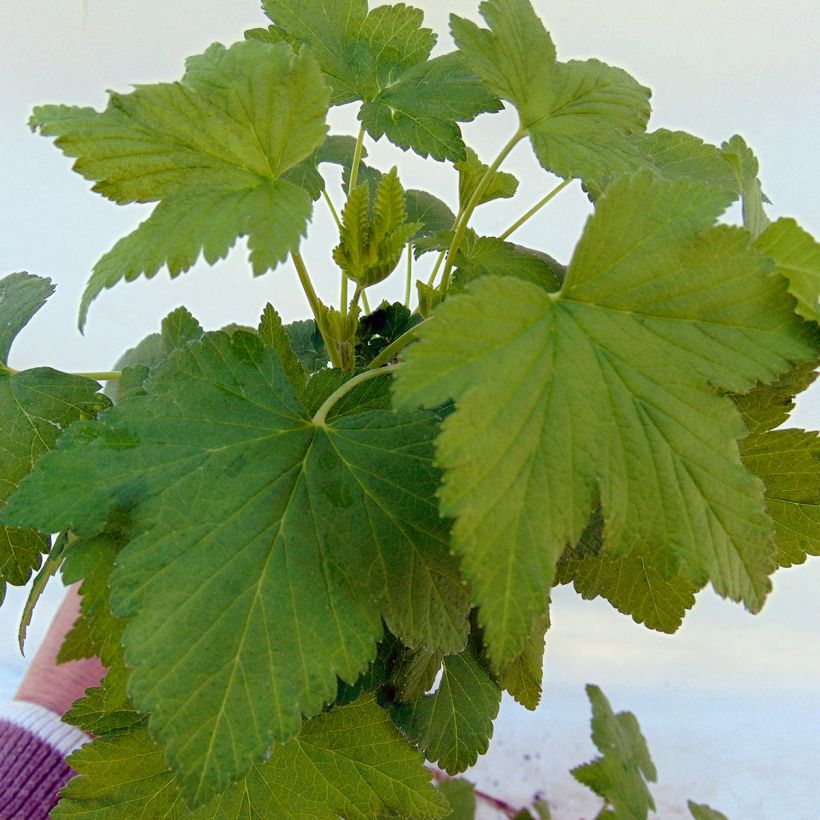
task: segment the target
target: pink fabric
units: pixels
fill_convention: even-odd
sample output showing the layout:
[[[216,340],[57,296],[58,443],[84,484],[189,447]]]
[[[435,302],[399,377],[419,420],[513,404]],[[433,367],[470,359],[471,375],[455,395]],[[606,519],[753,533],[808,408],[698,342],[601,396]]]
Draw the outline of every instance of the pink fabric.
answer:
[[[0,719],[0,820],[47,820],[50,811],[56,804],[59,790],[74,774],[73,770],[66,764],[62,753],[34,733],[7,720]]]

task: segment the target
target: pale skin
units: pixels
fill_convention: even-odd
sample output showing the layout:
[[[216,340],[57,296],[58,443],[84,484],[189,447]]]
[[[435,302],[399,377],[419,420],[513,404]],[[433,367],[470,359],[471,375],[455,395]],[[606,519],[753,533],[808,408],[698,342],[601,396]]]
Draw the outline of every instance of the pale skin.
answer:
[[[84,695],[86,689],[99,685],[105,670],[98,658],[78,660],[57,664],[57,656],[65,635],[80,614],[80,599],[76,585],[70,587],[49,628],[47,633],[14,697],[15,699],[41,705],[62,716],[76,699]]]

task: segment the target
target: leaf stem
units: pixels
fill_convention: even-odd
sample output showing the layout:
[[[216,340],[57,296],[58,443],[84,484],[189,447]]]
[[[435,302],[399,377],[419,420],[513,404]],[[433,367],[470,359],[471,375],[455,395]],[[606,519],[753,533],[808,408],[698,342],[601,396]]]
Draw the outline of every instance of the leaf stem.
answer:
[[[520,227],[524,224],[542,208],[547,204],[574,180],[570,178],[563,181],[554,188],[508,228],[497,238],[505,240]]]
[[[446,255],[446,249],[440,252],[435,264],[429,277],[427,282],[428,286],[432,287],[442,263]],[[455,223],[458,224],[458,218]]]
[[[328,397],[318,410],[313,418],[313,424],[320,426],[324,426],[328,413],[337,402],[359,384],[379,376],[390,374],[396,371],[401,366],[397,364],[373,370],[367,370],[355,376],[344,383]]]
[[[399,352],[417,337],[418,329],[429,320],[423,320],[408,330],[396,339],[379,353],[371,362],[366,369],[370,370],[378,368],[390,361]]]
[[[335,222],[340,232],[342,231],[342,224],[338,213],[330,197],[327,192],[327,190],[323,190],[322,193],[324,199]]]
[[[361,162],[365,132],[363,124],[359,131],[352,161],[348,191],[348,196],[356,186],[358,181],[358,175],[359,167]]]
[[[299,278],[313,313],[315,322],[325,344],[331,362],[334,367],[341,367],[337,350],[331,339],[327,335],[324,325],[322,310],[322,305],[314,289],[308,272],[301,254],[292,250],[291,255]]]
[[[359,168],[363,151],[363,147],[365,132],[363,124],[359,130],[352,160],[348,190],[348,198],[357,185]],[[342,270],[341,293],[341,302],[340,309],[343,317],[347,315],[348,307],[348,277]],[[341,232],[341,223],[339,223],[340,230]]]
[[[471,217],[493,176],[507,157],[526,134],[526,130],[519,128],[514,135],[503,147],[491,165],[487,169],[480,180],[462,213],[449,249],[447,253],[447,259],[439,288],[444,294],[448,287],[451,273],[457,253]]]
[[[411,296],[413,267],[412,264],[412,242],[407,242],[407,258],[406,281],[404,306],[409,308]]]
[[[361,294],[361,298],[363,306],[365,310],[366,314],[370,314],[371,310],[366,293],[366,289],[362,288]]]

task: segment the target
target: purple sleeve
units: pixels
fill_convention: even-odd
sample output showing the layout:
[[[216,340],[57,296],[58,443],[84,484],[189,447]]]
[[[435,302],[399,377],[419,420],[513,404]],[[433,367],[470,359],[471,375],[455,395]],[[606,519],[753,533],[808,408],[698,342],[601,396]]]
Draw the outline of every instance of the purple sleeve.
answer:
[[[47,820],[50,811],[56,804],[59,789],[75,774],[65,761],[65,756],[89,739],[83,732],[62,722],[59,716],[44,707],[18,701],[0,707],[0,820]]]

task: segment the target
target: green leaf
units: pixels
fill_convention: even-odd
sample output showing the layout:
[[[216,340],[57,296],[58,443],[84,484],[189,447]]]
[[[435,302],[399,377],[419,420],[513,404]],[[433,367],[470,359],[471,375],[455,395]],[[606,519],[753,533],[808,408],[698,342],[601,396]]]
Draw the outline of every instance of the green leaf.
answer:
[[[442,652],[433,650],[410,650],[405,647],[403,653],[395,661],[392,668],[391,683],[394,688],[396,701],[400,703],[410,703],[423,697],[433,686],[442,667],[444,656]]]
[[[300,406],[276,352],[255,334],[236,333],[212,333],[174,353],[146,382],[146,393],[115,406],[98,423],[75,426],[50,463],[17,495],[14,516],[47,527],[58,519],[75,533],[93,533],[104,526],[112,510],[129,510],[133,536],[119,555],[111,583],[116,615],[130,618],[125,635],[126,659],[133,670],[129,689],[136,708],[152,714],[152,731],[164,741],[186,792],[200,800],[243,772],[275,742],[297,733],[303,715],[315,714],[336,695],[336,675],[351,683],[368,666],[381,633],[381,614],[404,643],[460,651],[466,637],[469,606],[456,560],[449,555],[449,524],[438,516],[434,494],[440,480],[431,463],[436,424],[432,415],[371,411],[333,417],[326,426],[317,427]]]
[[[127,729],[144,721],[145,717],[134,709],[128,698],[127,689],[128,672],[121,658],[108,666],[107,673],[100,686],[88,689],[83,697],[75,701],[63,717],[63,720],[96,736]]]
[[[339,105],[353,101],[374,99],[383,87],[393,82],[410,68],[426,61],[437,38],[430,29],[422,28],[423,11],[401,4],[379,7],[369,12],[367,0],[344,0],[328,3],[323,0],[306,0],[297,4],[284,0],[263,0],[263,7],[267,15],[274,21],[278,35],[295,45],[307,45],[318,61],[333,91],[332,104]]]
[[[409,704],[397,704],[391,711],[392,718],[407,736],[424,752],[427,759],[438,764],[451,775],[461,772],[475,763],[479,755],[486,752],[492,735],[493,721],[497,714],[501,698],[501,691],[479,660],[475,647],[469,644],[461,654],[445,656],[443,676],[436,692]]]
[[[599,501],[603,509],[605,550],[612,556],[641,556],[668,578],[680,570],[696,586],[711,580],[718,592],[758,611],[769,589],[774,551],[760,483],[741,465],[736,441],[746,433],[733,403],[716,390],[747,391],[757,381],[770,382],[794,363],[816,359],[817,344],[806,325],[793,315],[783,280],[773,277],[742,229],[712,225],[727,203],[726,195],[688,180],[667,181],[646,171],[614,182],[599,201],[579,243],[560,292],[554,295],[516,278],[485,276],[442,304],[420,331],[421,343],[409,348],[397,379],[396,406],[434,406],[455,398],[457,411],[446,419],[438,443],[438,462],[446,472],[440,495],[442,512],[457,519],[452,538],[473,591],[490,657],[497,670],[518,654],[536,616],[543,615],[557,560],[567,544],[576,544]]]
[[[469,230],[463,239],[455,260],[456,267],[450,292],[457,293],[463,290],[470,282],[488,274],[504,277],[512,277],[530,282],[550,292],[559,290],[561,285],[559,275],[560,265],[550,257],[535,251],[492,237],[482,237]]]
[[[395,167],[388,173],[381,176],[376,187],[375,198],[371,197],[371,187],[366,181],[359,185],[350,193],[342,215],[342,228],[340,232],[340,243],[333,250],[333,258],[347,276],[362,287],[368,287],[381,281],[391,274],[396,267],[408,241],[423,226],[418,223],[408,223],[404,192]]]
[[[808,555],[820,556],[820,437],[817,432],[793,429],[750,435],[741,444],[741,455],[747,468],[762,479],[765,485],[767,511],[774,523],[778,565],[785,567],[803,563]]]
[[[261,317],[258,328],[259,337],[263,344],[275,350],[281,362],[286,375],[297,396],[301,400],[307,391],[308,371],[303,365],[291,346],[290,335],[287,329],[282,323],[281,318],[271,304],[267,304]]]
[[[694,820],[729,820],[724,814],[711,808],[705,804],[697,804],[690,800],[686,803]]]
[[[417,223],[421,225],[414,237],[425,236],[440,230],[451,229],[455,222],[456,216],[444,202],[426,191],[414,189],[406,189],[405,196],[408,223]]]
[[[470,21],[451,14],[451,32],[468,65],[484,80],[491,92],[514,104],[519,114],[521,131],[528,134],[537,157],[544,168],[564,178],[597,179],[636,168],[640,162],[631,135],[644,132],[650,111],[649,102],[650,91],[623,70],[595,60],[558,62],[553,42],[528,0],[484,0],[479,9],[490,28],[484,30]]]
[[[744,422],[750,434],[765,433],[783,424],[788,418],[795,406],[794,398],[808,388],[817,378],[817,368],[820,362],[815,359],[792,369],[779,379],[767,385],[761,385],[742,395],[734,395],[734,400],[741,413]]]
[[[90,303],[102,290],[123,279],[154,275],[165,264],[173,277],[191,267],[201,253],[210,264],[225,256],[238,237],[247,235],[253,272],[260,274],[283,260],[299,243],[311,211],[310,193],[281,177],[325,141],[328,92],[315,61],[307,54],[294,55],[288,45],[247,41],[226,48],[216,43],[199,56],[190,58],[182,81],[141,86],[128,95],[112,94],[107,108],[102,114],[90,108],[46,106],[36,108],[31,123],[45,135],[54,137],[65,154],[77,158],[73,168],[96,183],[93,189],[119,203],[159,201],[152,215],[97,263],[83,298],[80,321],[82,327]]]
[[[385,135],[394,144],[403,149],[411,149],[422,157],[432,156],[436,160],[458,161],[465,158],[465,148],[458,122],[470,122],[482,113],[499,111],[501,105],[495,96],[489,94],[479,79],[471,72],[458,52],[453,52],[420,64],[405,72],[397,82],[388,86],[377,96],[362,106],[360,118],[369,135],[376,140]]]
[[[439,792],[444,795],[450,807],[451,813],[447,815],[448,820],[475,820],[476,812],[476,801],[475,788],[472,783],[460,778],[441,780],[437,785]]]
[[[614,713],[604,694],[597,686],[587,684],[586,691],[593,708],[592,727],[592,740],[603,756],[570,771],[574,778],[591,789],[609,803],[611,807],[601,812],[597,817],[615,820],[645,820],[650,809],[656,808],[646,782],[656,782],[657,774],[635,716],[629,712]]]
[[[766,229],[770,223],[763,206],[769,200],[763,192],[758,177],[758,162],[753,152],[740,135],[734,135],[730,140],[722,144],[721,149],[724,156],[731,166],[735,174],[738,186],[741,193],[742,203],[743,224],[751,233],[756,240]]]
[[[314,373],[327,367],[328,361],[328,355],[321,334],[316,326],[315,321],[311,319],[292,322],[285,326],[292,350],[304,368],[310,373]]]
[[[356,351],[358,363],[362,366],[366,366],[389,345],[421,321],[419,315],[412,312],[400,302],[390,303],[384,302],[372,313],[360,319],[357,331],[357,342]]]
[[[633,138],[642,164],[668,179],[687,178],[691,180],[706,183],[736,198],[742,192],[731,163],[720,149],[687,132],[659,129]],[[587,179],[584,184],[587,191],[594,199],[600,194],[602,189],[612,179]]]
[[[774,261],[778,273],[785,277],[789,284],[789,291],[797,301],[796,312],[805,319],[820,323],[820,244],[791,218],[782,218],[769,225],[756,241],[755,245],[759,251]]]
[[[307,723],[298,737],[274,749],[266,762],[254,766],[248,776],[199,809],[190,812],[168,769],[162,751],[142,727],[101,737],[72,754],[69,764],[80,774],[62,789],[61,800],[51,816],[58,818],[81,817],[101,820],[128,817],[212,818],[269,817],[334,819],[340,816],[360,820],[375,816],[381,811],[395,811],[422,819],[444,817],[448,812],[445,801],[435,792],[420,755],[401,738],[384,712],[368,697],[353,704],[335,709]]]
[[[498,678],[499,685],[520,704],[533,712],[539,704],[542,692],[542,682],[546,634],[549,628],[549,616],[548,612],[536,618],[531,633],[526,639],[522,651],[505,666]]]
[[[459,204],[461,209],[465,209],[489,167],[481,162],[474,150],[467,146],[465,159],[454,164],[459,176]],[[491,176],[476,204],[480,205],[501,198],[510,198],[514,196],[518,187],[518,180],[511,174],[505,172],[496,171]],[[449,225],[442,225],[441,229],[453,227]]]
[[[110,402],[99,392],[99,384],[92,380],[62,373],[46,368],[38,368],[13,374],[0,372],[0,516],[7,500],[22,480],[28,475],[39,458],[53,448],[64,428],[79,419],[92,417]],[[42,556],[51,550],[49,539],[36,530],[5,525],[0,521],[0,598],[7,584],[23,586],[40,565]],[[61,528],[45,531],[58,532]]]
[[[0,280],[0,369],[7,363],[11,345],[19,333],[46,302],[55,289],[49,279],[21,272],[8,275]]]
[[[68,535],[62,533],[57,536],[45,561],[33,580],[21,616],[18,632],[18,644],[21,656],[25,655],[25,642],[28,628],[30,625],[34,610],[47,585],[50,578],[54,576],[59,569],[62,562],[63,554]]]

